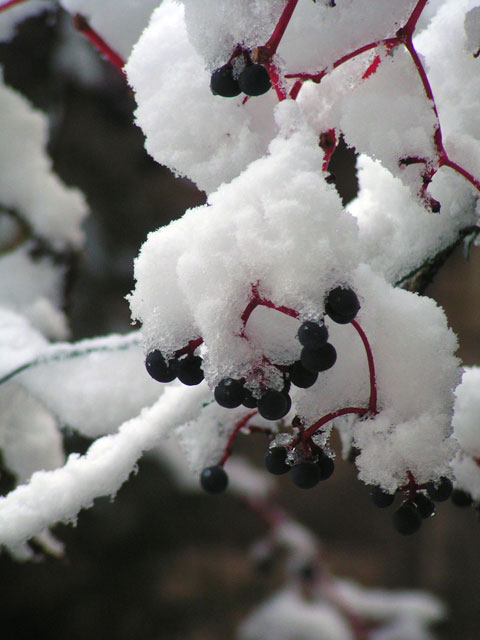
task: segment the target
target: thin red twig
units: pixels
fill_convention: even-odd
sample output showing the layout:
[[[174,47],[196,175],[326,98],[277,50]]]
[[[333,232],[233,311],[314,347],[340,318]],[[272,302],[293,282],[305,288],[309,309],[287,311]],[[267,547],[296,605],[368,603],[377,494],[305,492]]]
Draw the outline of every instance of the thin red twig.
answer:
[[[264,55],[271,58],[276,52],[298,2],[298,0],[287,0],[285,7],[271,36],[265,45],[261,48]]]
[[[247,414],[235,424],[234,428],[228,439],[223,455],[218,464],[219,466],[223,466],[228,459],[232,453],[232,448],[235,438],[241,429],[245,427],[250,419],[258,413],[257,409],[247,413]]]
[[[102,55],[116,68],[124,75],[125,75],[123,68],[125,66],[125,62],[121,56],[92,28],[84,16],[83,15],[76,13],[73,19],[73,23],[76,29],[85,36]]]
[[[311,438],[322,426],[335,419],[344,415],[353,414],[364,415],[369,412],[367,408],[355,407],[344,407],[346,408],[339,409],[328,414],[327,414],[304,431],[302,438],[303,439]]]
[[[366,354],[369,370],[370,392],[370,397],[369,401],[368,412],[373,414],[377,414],[377,397],[376,378],[374,361],[371,349],[367,336],[359,324],[357,320],[352,320],[351,323],[359,335],[362,341]]]
[[[254,309],[259,306],[264,306],[275,310],[294,318],[298,318],[299,314],[296,310],[282,305],[276,305],[268,299],[261,296],[258,291],[258,285],[252,285],[252,296],[241,316],[243,327],[244,329]]]
[[[8,0],[0,5],[0,12],[1,12],[21,3],[27,1],[25,0]]]

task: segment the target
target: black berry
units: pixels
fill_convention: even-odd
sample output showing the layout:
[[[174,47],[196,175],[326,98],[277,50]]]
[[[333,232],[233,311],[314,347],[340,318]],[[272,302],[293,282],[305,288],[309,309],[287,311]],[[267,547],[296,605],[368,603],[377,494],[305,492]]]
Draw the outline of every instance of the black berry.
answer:
[[[267,92],[271,87],[270,77],[267,70],[263,65],[257,64],[252,64],[246,66],[240,74],[238,78],[238,84],[242,92],[249,96],[258,96]]]
[[[424,519],[434,515],[435,511],[435,505],[424,493],[420,493],[415,496],[415,505],[420,515]]]
[[[287,451],[285,447],[279,446],[275,446],[269,450],[265,456],[264,461],[266,469],[271,473],[275,475],[282,475],[291,470],[291,466],[287,464],[286,459],[287,455]]]
[[[159,350],[154,350],[147,355],[145,362],[147,371],[151,377],[160,382],[164,382],[165,383],[170,382],[176,378],[176,372],[172,369],[171,365],[167,362],[162,354]]]
[[[228,487],[228,477],[222,466],[217,466],[206,467],[202,472],[200,478],[200,482],[203,489],[208,493],[215,494],[223,492]]]
[[[436,485],[432,482],[427,483],[426,487],[429,497],[433,500],[439,502],[445,501],[449,499],[453,491],[453,485],[451,480],[446,477],[441,477],[439,482]]]
[[[199,384],[204,378],[204,374],[201,367],[202,363],[201,357],[197,356],[188,356],[180,360],[179,359],[176,370],[179,379],[184,385],[193,386]]]
[[[409,503],[404,503],[393,515],[392,519],[394,528],[402,535],[410,535],[418,531],[421,525],[421,516],[415,507]]]
[[[452,502],[459,507],[466,507],[471,505],[473,501],[472,496],[467,492],[463,490],[459,489],[455,489],[452,493],[451,498]]]
[[[304,367],[300,361],[296,361],[289,369],[290,373],[290,379],[291,383],[297,387],[302,388],[308,388],[312,386],[317,381],[318,377],[318,373],[309,370]]]
[[[373,504],[379,508],[387,508],[393,503],[396,495],[386,492],[379,487],[377,485],[371,489],[370,494]]]
[[[313,461],[308,461],[304,460],[297,463],[291,467],[290,473],[290,477],[293,483],[300,488],[308,489],[314,487],[321,479],[321,471],[319,466]]]
[[[316,373],[330,369],[335,363],[337,358],[337,354],[335,349],[331,343],[326,343],[323,347],[314,350],[306,347],[303,348],[301,354],[300,361],[303,367],[312,372],[316,372]]]
[[[327,296],[325,304],[325,310],[331,319],[340,324],[346,324],[352,321],[355,317],[360,307],[358,299],[354,291],[347,287],[343,287],[339,286],[331,290]]]
[[[256,408],[257,406],[257,400],[254,396],[251,390],[244,388],[243,390],[242,401],[242,405],[248,408]]]
[[[320,471],[320,480],[322,481],[327,479],[333,474],[335,466],[334,461],[331,457],[327,456],[325,453],[321,452],[317,461],[317,465]]]
[[[285,416],[291,408],[291,400],[288,395],[280,391],[270,389],[265,392],[258,401],[258,410],[261,416],[268,420],[277,420]]]
[[[240,406],[242,403],[244,392],[244,388],[241,381],[230,378],[226,378],[217,385],[214,390],[214,396],[217,403],[221,406],[227,408],[234,408]]]
[[[297,334],[300,342],[303,346],[313,349],[317,349],[325,345],[328,339],[328,330],[324,324],[320,324],[310,321],[305,321],[300,327]]]
[[[233,69],[231,65],[224,65],[213,72],[211,77],[210,86],[212,93],[223,97],[234,97],[240,94],[241,90],[238,82],[233,75]]]

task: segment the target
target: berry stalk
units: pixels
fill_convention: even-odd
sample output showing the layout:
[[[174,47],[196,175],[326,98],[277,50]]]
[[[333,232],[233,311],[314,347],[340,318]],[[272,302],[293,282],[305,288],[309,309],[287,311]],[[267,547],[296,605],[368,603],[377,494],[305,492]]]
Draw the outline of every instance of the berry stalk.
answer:
[[[73,19],[74,27],[87,38],[100,53],[125,77],[125,73],[123,67],[125,66],[125,62],[121,56],[111,47],[106,42],[89,24],[86,18],[82,14],[76,13]]]
[[[261,48],[262,54],[269,58],[271,58],[276,52],[298,2],[298,0],[287,0],[286,5],[271,36],[265,45]]]
[[[1,4],[0,5],[0,12],[1,12],[21,3],[27,1],[25,0],[7,0],[7,1]]]

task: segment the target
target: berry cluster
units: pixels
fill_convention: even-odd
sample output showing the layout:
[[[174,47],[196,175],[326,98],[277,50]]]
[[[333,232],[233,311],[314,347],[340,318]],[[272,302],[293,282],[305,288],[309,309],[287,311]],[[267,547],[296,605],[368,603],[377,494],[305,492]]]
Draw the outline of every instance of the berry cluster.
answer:
[[[272,86],[267,68],[263,65],[252,61],[250,53],[239,46],[237,46],[228,62],[224,65],[214,70],[211,76],[210,87],[213,94],[223,97],[235,97],[242,93],[248,96],[259,96],[269,91]],[[243,57],[243,66],[239,67],[233,64],[234,60]]]
[[[281,446],[275,446],[271,447],[265,456],[264,462],[267,471],[275,475],[282,475],[290,472],[290,479],[297,487],[307,489],[313,488],[321,481],[328,479],[332,474],[334,470],[334,460],[318,447],[310,445],[310,457],[299,457],[297,461],[292,465],[288,464],[288,448]]]
[[[189,386],[198,385],[204,378],[204,374],[201,367],[202,363],[202,358],[193,354],[191,350],[185,354],[178,352],[176,356],[171,360],[167,360],[160,350],[154,350],[147,355],[145,363],[147,371],[152,378],[160,382],[167,383],[173,381],[176,377],[184,384]]]
[[[442,502],[447,500],[452,496],[453,488],[451,480],[443,476],[437,484],[430,482],[422,486],[417,486],[411,477],[409,484],[401,489],[407,493],[407,496],[400,507],[393,513],[392,519],[394,528],[402,535],[411,535],[419,530],[423,520],[435,515],[435,502]],[[395,494],[391,494],[384,491],[379,487],[374,487],[371,491],[371,498],[374,505],[380,508],[386,508],[393,504],[395,498]]]
[[[214,394],[215,399],[220,406],[227,408],[235,408],[241,405],[250,408],[257,408],[260,415],[267,420],[278,420],[284,417],[290,410],[292,403],[289,394],[290,384],[302,388],[309,388],[317,381],[318,373],[329,369],[335,364],[337,357],[336,351],[332,344],[328,342],[328,330],[324,323],[306,321],[300,326],[297,336],[303,347],[300,359],[288,367],[277,367],[283,370],[284,385],[282,390],[270,389],[264,389],[258,399],[245,385],[245,380],[239,380],[228,377],[224,379],[215,387]],[[352,289],[345,287],[336,287],[330,291],[326,298],[325,309],[330,318],[336,322],[343,324],[353,321],[360,307],[357,296]]]

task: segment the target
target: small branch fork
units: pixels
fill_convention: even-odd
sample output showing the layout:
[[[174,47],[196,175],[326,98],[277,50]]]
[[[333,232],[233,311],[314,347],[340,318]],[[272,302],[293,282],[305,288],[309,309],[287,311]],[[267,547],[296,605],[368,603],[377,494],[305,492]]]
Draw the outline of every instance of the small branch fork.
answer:
[[[280,101],[287,98],[296,99],[305,81],[309,80],[318,83],[331,71],[362,54],[368,51],[382,47],[384,51],[382,57],[377,54],[363,75],[362,80],[366,79],[375,73],[379,66],[383,57],[396,47],[401,45],[405,46],[411,57],[427,97],[431,103],[436,122],[433,138],[436,155],[434,162],[419,158],[411,158],[409,163],[400,161],[401,167],[414,162],[425,163],[425,170],[422,174],[423,183],[419,194],[429,208],[436,213],[440,210],[440,204],[426,193],[428,185],[439,168],[446,166],[463,176],[480,193],[480,181],[459,164],[450,159],[444,147],[440,122],[434,96],[424,67],[413,44],[413,34],[419,19],[426,5],[429,0],[419,0],[413,10],[405,25],[397,31],[395,37],[382,39],[368,43],[346,54],[338,59],[329,67],[325,67],[317,73],[300,73],[286,74],[285,78],[295,80],[288,96],[285,90],[280,84],[278,72],[271,61],[271,57],[275,54],[298,2],[288,1],[272,35],[266,44],[258,49],[262,54],[261,60],[271,75],[272,84]]]

